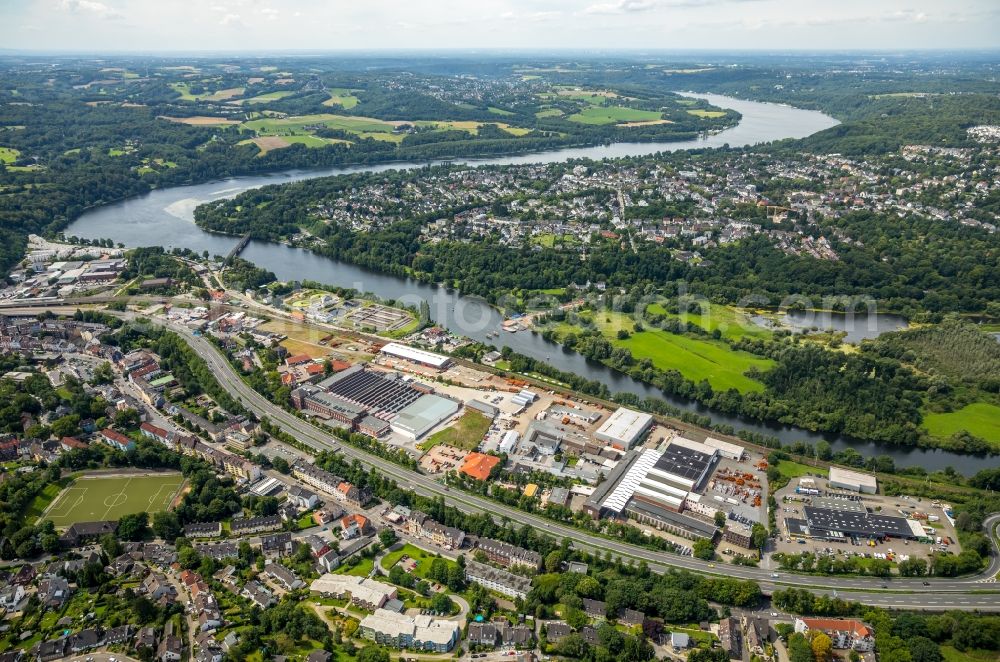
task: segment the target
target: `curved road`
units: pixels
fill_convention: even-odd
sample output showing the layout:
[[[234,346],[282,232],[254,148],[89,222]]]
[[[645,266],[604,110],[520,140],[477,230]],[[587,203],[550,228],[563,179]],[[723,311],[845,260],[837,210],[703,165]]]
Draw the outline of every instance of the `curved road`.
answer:
[[[577,548],[600,554],[609,550],[626,559],[644,559],[653,570],[663,571],[670,567],[678,567],[706,574],[717,574],[758,581],[765,592],[782,585],[804,587],[819,593],[830,594],[871,605],[933,609],[976,609],[1000,611],[1000,586],[997,593],[988,592],[994,587],[981,579],[995,575],[1000,567],[1000,557],[994,554],[987,572],[970,578],[950,579],[918,579],[896,578],[891,580],[859,577],[823,577],[804,575],[790,575],[773,580],[770,571],[759,568],[728,565],[721,571],[698,559],[650,550],[598,536],[467,493],[448,490],[435,480],[344,444],[271,402],[244,383],[228,362],[210,342],[179,325],[166,323],[167,327],[185,339],[191,347],[208,365],[220,384],[257,415],[268,419],[301,442],[317,450],[335,450],[391,477],[400,484],[423,494],[443,497],[449,504],[471,512],[486,512],[528,524],[555,537],[569,537]],[[991,531],[1000,521],[1000,514],[993,514],[985,526]],[[882,584],[888,584],[889,590],[879,590]],[[990,537],[996,547],[996,538]]]

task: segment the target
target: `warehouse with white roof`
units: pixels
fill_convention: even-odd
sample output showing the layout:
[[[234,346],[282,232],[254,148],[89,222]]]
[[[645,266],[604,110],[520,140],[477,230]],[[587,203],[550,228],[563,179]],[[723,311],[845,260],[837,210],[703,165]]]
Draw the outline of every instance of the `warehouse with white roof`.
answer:
[[[619,408],[601,425],[595,433],[597,439],[620,450],[628,450],[634,446],[652,426],[653,419],[650,414],[625,408]]]
[[[398,414],[391,422],[392,431],[414,440],[419,439],[436,426],[458,412],[460,404],[452,399],[432,394],[425,394],[402,410]]]
[[[829,487],[843,489],[861,493],[869,493],[874,494],[877,490],[877,480],[875,476],[836,467],[831,467],[829,473]]]
[[[744,454],[745,450],[742,446],[734,443],[728,442],[711,437],[707,437],[704,442],[706,446],[717,449],[721,457],[737,461],[741,460]]]
[[[440,370],[448,366],[451,360],[449,357],[416,348],[411,347],[397,343],[389,343],[382,347],[381,352],[385,355],[406,360],[415,363],[423,365]]]

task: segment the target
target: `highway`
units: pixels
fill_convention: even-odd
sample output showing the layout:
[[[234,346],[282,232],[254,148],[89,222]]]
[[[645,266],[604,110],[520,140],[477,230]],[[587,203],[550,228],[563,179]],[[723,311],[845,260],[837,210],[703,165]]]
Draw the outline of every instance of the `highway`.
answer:
[[[936,610],[958,609],[1000,612],[1000,586],[984,581],[1000,572],[1000,553],[995,536],[989,535],[995,547],[988,569],[978,575],[959,578],[897,578],[817,576],[779,572],[777,578],[772,577],[773,570],[718,563],[719,567],[699,559],[650,550],[613,539],[599,536],[468,493],[447,488],[430,477],[402,467],[344,443],[271,402],[247,385],[212,343],[183,326],[160,320],[151,319],[181,336],[206,363],[221,385],[258,417],[264,417],[302,443],[316,450],[335,450],[397,481],[399,485],[426,496],[443,497],[447,503],[467,512],[484,513],[526,524],[557,538],[569,538],[577,549],[602,554],[609,551],[625,560],[645,560],[651,569],[660,573],[674,567],[702,573],[757,581],[766,594],[775,588],[804,587],[817,594],[836,595],[841,598],[875,606]],[[989,517],[984,526],[990,534],[1000,522],[1000,512]],[[61,304],[53,303],[48,308],[55,313],[66,313]],[[134,314],[107,312],[125,319],[132,319]],[[3,310],[8,314],[18,314],[13,310]]]
[[[179,325],[165,323],[167,327],[180,335],[207,364],[222,386],[259,417],[265,417],[304,444],[318,450],[336,450],[351,459],[355,459],[423,495],[443,497],[447,503],[468,512],[484,512],[528,524],[557,538],[570,537],[576,548],[602,554],[609,550],[625,559],[645,559],[653,570],[663,571],[671,567],[683,568],[705,574],[715,574],[758,581],[765,593],[774,588],[794,586],[806,588],[821,594],[836,594],[842,598],[879,606],[928,609],[976,609],[1000,611],[1000,588],[983,582],[983,578],[995,575],[1000,567],[1000,557],[993,555],[988,571],[978,576],[957,579],[915,578],[827,577],[789,574],[773,579],[770,570],[726,564],[723,570],[698,559],[650,550],[595,535],[464,492],[449,490],[432,478],[404,468],[343,443],[271,402],[245,384],[229,363],[210,342]],[[987,527],[995,527],[1000,521],[1000,514],[995,514],[987,522]]]

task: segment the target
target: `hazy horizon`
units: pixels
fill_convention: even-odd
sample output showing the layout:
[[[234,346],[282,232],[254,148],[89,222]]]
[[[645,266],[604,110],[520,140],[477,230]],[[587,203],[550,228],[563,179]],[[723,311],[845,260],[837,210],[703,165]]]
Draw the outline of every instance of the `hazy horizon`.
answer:
[[[929,0],[843,0],[837,3],[812,0],[483,0],[474,4],[456,0],[352,3],[317,0],[167,0],[8,0],[0,5],[4,52],[134,53],[309,52],[440,50],[586,50],[590,52],[641,51],[846,51],[993,50],[999,47],[1000,5],[992,0],[958,0],[946,4]]]

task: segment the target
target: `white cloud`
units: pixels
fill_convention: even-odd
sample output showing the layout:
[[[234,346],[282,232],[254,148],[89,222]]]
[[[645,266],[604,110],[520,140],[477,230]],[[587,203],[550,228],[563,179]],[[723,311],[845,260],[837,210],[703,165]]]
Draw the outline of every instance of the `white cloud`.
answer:
[[[655,0],[616,0],[615,2],[594,4],[584,9],[584,14],[622,14],[637,13],[651,10],[656,7],[657,3]]]
[[[59,6],[61,10],[77,13],[88,13],[104,19],[118,19],[123,17],[120,12],[104,3],[94,0],[61,0]]]
[[[509,11],[501,14],[499,18],[509,21],[530,21],[535,22],[551,20],[561,16],[561,12],[555,11],[539,11],[524,13],[520,13]]]
[[[219,23],[221,25],[225,27],[240,27],[244,26],[242,18],[239,14],[229,13],[223,16]]]

